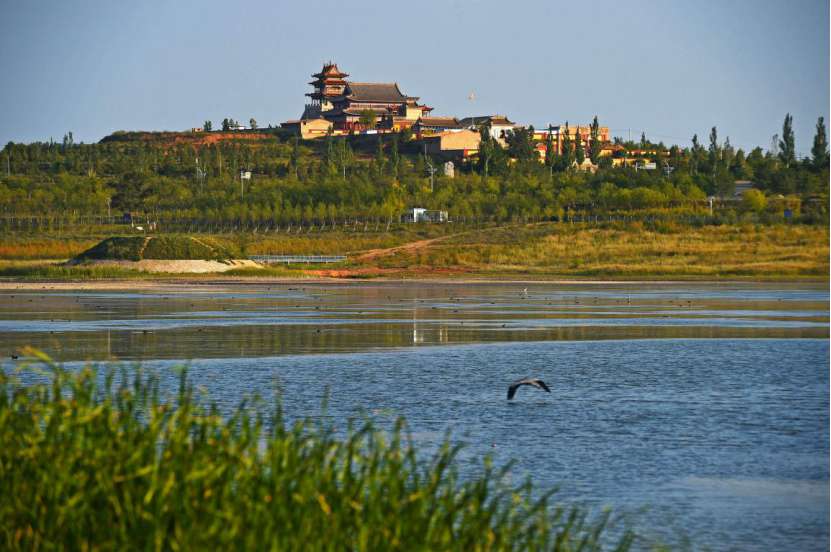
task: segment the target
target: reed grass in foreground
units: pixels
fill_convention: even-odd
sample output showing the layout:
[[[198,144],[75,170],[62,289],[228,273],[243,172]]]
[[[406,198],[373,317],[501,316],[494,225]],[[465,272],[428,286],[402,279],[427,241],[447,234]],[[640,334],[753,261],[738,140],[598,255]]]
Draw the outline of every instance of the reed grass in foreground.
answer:
[[[591,519],[582,510],[549,506],[550,494],[532,501],[530,483],[513,489],[503,485],[502,474],[485,461],[480,477],[461,481],[454,466],[457,449],[446,445],[427,462],[421,460],[406,435],[402,421],[391,434],[377,431],[368,423],[340,437],[320,423],[285,424],[279,409],[267,417],[257,409],[243,406],[225,417],[198,401],[183,374],[177,397],[164,401],[157,380],[138,371],[98,377],[91,367],[71,374],[40,356],[47,365],[47,383],[25,386],[0,371],[0,541],[0,548],[11,550],[55,549],[114,549],[435,550],[573,550],[628,549],[634,536],[628,532],[609,545],[608,512]]]

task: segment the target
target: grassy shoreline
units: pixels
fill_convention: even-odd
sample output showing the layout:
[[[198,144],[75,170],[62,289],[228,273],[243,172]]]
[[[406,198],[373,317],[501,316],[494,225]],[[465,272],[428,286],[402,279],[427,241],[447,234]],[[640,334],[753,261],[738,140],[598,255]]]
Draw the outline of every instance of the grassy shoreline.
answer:
[[[347,254],[349,261],[334,265],[294,265],[230,271],[226,276],[244,279],[319,278],[358,279],[491,279],[515,281],[589,280],[706,281],[829,281],[829,235],[827,227],[803,225],[739,225],[683,226],[666,223],[651,225],[635,222],[593,225],[554,223],[515,224],[480,228],[454,228],[438,225],[415,227],[389,234],[334,232],[293,236],[245,234],[209,237],[240,258],[252,254]],[[23,281],[57,280],[80,281],[107,279],[191,279],[198,281],[215,276],[138,273],[119,267],[58,266],[53,259],[70,257],[88,248],[91,239],[19,236],[0,244],[0,280]]]

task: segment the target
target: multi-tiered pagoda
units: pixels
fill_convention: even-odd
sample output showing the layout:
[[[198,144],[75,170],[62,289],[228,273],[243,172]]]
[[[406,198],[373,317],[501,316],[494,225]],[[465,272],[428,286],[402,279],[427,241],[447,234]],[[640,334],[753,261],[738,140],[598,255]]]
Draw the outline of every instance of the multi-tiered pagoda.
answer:
[[[312,75],[316,79],[308,84],[314,87],[314,92],[305,94],[312,99],[312,106],[316,106],[322,111],[328,111],[332,109],[332,103],[330,99],[342,96],[347,85],[346,79],[349,75],[340,71],[336,64],[330,62],[325,64],[320,72]]]
[[[309,83],[314,87],[314,91],[305,95],[311,98],[311,103],[306,105],[302,120],[322,118],[332,123],[336,129],[351,130],[362,130],[366,126],[361,123],[362,115],[369,110],[376,114],[376,127],[391,129],[409,128],[423,115],[430,112],[433,108],[418,104],[419,98],[405,95],[401,91],[397,83],[361,83],[344,80],[350,75],[340,71],[335,63],[330,62],[325,64],[320,72],[312,75],[316,79]]]

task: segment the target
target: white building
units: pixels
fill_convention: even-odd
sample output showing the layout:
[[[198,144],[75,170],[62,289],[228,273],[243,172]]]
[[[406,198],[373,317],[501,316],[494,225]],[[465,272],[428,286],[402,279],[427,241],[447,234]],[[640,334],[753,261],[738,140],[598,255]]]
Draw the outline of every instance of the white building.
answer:
[[[490,135],[495,139],[502,140],[507,132],[512,131],[521,126],[511,121],[504,115],[489,115],[485,116],[476,116],[463,118],[458,122],[464,127],[473,130],[478,130],[482,125],[490,125]]]
[[[447,211],[435,210],[428,210],[424,208],[413,208],[406,211],[401,217],[402,222],[409,223],[425,222],[442,223],[448,221],[448,215]]]

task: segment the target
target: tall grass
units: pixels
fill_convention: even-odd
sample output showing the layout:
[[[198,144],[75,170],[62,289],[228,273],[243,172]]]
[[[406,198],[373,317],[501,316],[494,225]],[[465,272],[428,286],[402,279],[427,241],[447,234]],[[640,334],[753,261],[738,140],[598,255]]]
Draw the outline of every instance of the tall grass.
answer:
[[[783,224],[771,225],[750,224],[694,225],[659,220],[649,223],[640,222],[580,224],[560,223],[514,224],[476,229],[451,225],[417,225],[401,226],[390,232],[332,231],[295,234],[277,233],[197,235],[193,238],[236,258],[257,254],[348,254],[347,269],[386,269],[404,275],[436,275],[436,269],[446,269],[457,274],[470,273],[496,276],[537,275],[545,277],[644,278],[686,278],[691,279],[750,278],[764,280],[791,279],[827,279],[829,271],[829,234],[827,226]],[[0,245],[0,259],[60,258],[79,253],[85,248],[78,238],[57,239],[16,237]],[[0,270],[0,276],[23,278],[61,278],[90,279],[110,277],[128,277],[126,269],[120,274],[54,268],[9,267]],[[373,258],[358,259],[361,254],[373,249],[388,249],[438,236],[443,239]],[[256,273],[248,271],[225,273],[230,276],[282,276],[285,270]],[[153,257],[185,255],[167,247]],[[151,241],[159,244],[174,243],[170,238],[183,235],[166,235]],[[297,273],[305,269],[330,267],[294,267]],[[204,251],[197,258],[214,258]]]
[[[114,279],[150,279],[154,278],[176,276],[175,274],[150,273],[117,266],[86,266],[82,265],[72,266],[51,263],[35,264],[12,264],[0,267],[0,278],[4,278],[24,280],[76,280],[80,281]]]
[[[480,477],[461,480],[454,463],[458,449],[446,444],[429,460],[420,460],[401,421],[391,433],[378,432],[367,422],[339,437],[322,423],[301,422],[288,426],[279,408],[267,416],[259,408],[242,406],[226,417],[197,399],[183,374],[177,396],[164,400],[158,380],[139,371],[101,376],[89,368],[72,373],[49,363],[44,383],[25,385],[0,373],[0,548],[11,550],[53,549],[288,550],[571,550],[628,549],[634,537],[628,531],[609,545],[608,513],[590,519],[583,510],[550,506],[550,494],[532,500],[530,484],[511,488],[500,483],[505,470],[496,470],[485,460]]]
[[[0,241],[0,259],[11,260],[36,259],[70,259],[91,247],[99,240],[86,238],[33,237],[17,237],[11,238],[7,236]]]
[[[603,277],[650,277],[691,278],[752,277],[760,279],[799,278],[828,278],[829,233],[826,227],[790,225],[734,225],[694,227],[665,224],[656,226],[637,223],[596,226],[553,223],[492,229],[463,234],[438,242],[414,254],[404,253],[384,260],[385,266],[457,266],[473,272],[514,274],[519,273]]]

